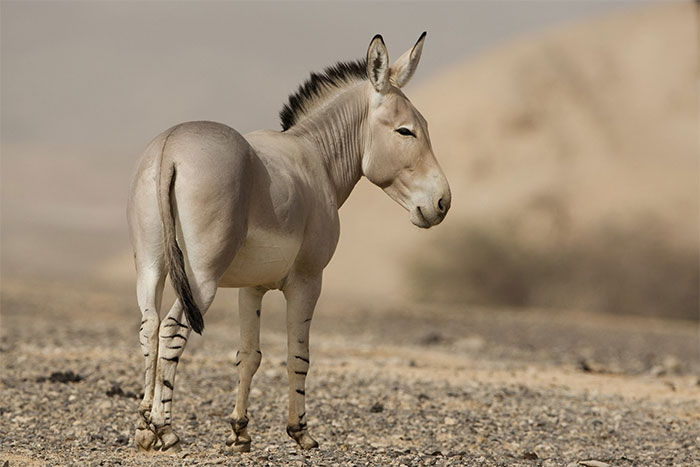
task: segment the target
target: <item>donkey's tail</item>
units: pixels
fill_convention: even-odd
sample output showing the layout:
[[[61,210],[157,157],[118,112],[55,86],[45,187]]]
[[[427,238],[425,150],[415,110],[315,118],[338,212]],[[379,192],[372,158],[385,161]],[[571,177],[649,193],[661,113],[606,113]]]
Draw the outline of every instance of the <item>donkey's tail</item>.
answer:
[[[173,127],[165,138],[161,152],[158,157],[156,166],[158,197],[159,210],[163,226],[164,252],[171,282],[177,296],[182,304],[188,323],[196,333],[201,334],[204,327],[203,317],[199,308],[194,299],[189,281],[186,273],[183,254],[177,242],[175,223],[170,195],[175,181],[176,169],[172,162],[164,162],[165,149],[168,139],[177,126]]]

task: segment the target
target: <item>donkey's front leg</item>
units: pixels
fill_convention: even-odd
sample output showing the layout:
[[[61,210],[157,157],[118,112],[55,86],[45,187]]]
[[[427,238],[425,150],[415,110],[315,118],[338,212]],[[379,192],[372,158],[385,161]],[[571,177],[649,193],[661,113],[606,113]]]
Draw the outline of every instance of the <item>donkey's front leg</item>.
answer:
[[[287,282],[283,291],[287,300],[287,336],[288,350],[287,367],[289,382],[289,412],[287,426],[287,433],[304,449],[318,448],[318,443],[308,434],[305,407],[305,382],[310,363],[309,352],[309,330],[315,306],[321,290],[321,274],[313,277],[300,277],[296,275]]]
[[[240,344],[240,348],[236,356],[235,364],[238,368],[239,378],[238,392],[235,407],[229,420],[233,429],[233,433],[226,443],[236,452],[249,452],[251,445],[251,439],[247,431],[248,420],[247,413],[249,392],[252,379],[260,364],[262,356],[260,349],[260,325],[261,301],[267,289],[251,288],[239,289]]]

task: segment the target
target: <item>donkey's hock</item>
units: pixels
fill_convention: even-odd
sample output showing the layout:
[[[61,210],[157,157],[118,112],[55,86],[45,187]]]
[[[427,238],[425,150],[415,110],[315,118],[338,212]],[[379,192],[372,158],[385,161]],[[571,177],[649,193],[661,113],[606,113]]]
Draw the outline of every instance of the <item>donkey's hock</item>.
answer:
[[[239,378],[236,404],[229,419],[233,431],[226,443],[232,451],[248,451],[251,447],[247,413],[250,384],[261,362],[259,334],[262,297],[270,289],[281,289],[287,301],[289,408],[286,432],[304,449],[319,446],[309,433],[305,405],[305,382],[310,363],[309,327],[321,288],[322,273],[334,253],[339,235],[338,210],[363,174],[409,212],[412,223],[426,229],[443,221],[452,201],[448,183],[433,154],[425,120],[400,89],[411,79],[419,62],[426,33],[391,66],[381,35],[373,37],[364,60],[337,63],[320,73],[315,73],[293,94],[281,112],[282,131],[262,130],[242,135],[226,125],[210,122],[190,122],[177,125],[157,136],[144,151],[131,184],[127,213],[137,272],[137,298],[142,317],[139,338],[145,362],[144,389],[135,441],[139,450],[169,452],[179,450],[180,440],[171,425],[176,369],[192,330],[201,333],[204,326],[203,318],[219,287],[239,287],[240,348],[236,356]],[[170,276],[177,298],[162,321],[160,310],[165,276]]]

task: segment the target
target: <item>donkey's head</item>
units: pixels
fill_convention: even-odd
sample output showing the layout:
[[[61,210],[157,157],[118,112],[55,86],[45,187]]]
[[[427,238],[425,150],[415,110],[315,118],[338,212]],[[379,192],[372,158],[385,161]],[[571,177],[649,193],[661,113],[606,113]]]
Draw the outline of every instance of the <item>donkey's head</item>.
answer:
[[[367,73],[371,84],[368,120],[368,134],[362,160],[362,172],[371,182],[380,187],[395,201],[410,212],[412,224],[424,228],[429,228],[440,223],[445,217],[451,202],[451,195],[448,183],[433,153],[426,121],[400,89],[410,80],[419,62],[426,33],[424,32],[414,46],[390,66],[387,49],[380,35],[375,36],[371,42],[367,54]]]

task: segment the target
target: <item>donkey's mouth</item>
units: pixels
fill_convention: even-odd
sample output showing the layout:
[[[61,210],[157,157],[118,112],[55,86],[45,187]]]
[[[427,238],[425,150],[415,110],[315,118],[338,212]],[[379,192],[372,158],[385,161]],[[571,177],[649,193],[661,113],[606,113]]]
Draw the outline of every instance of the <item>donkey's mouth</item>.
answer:
[[[416,207],[414,211],[414,215],[411,216],[411,220],[413,224],[421,228],[429,229],[432,225],[427,219],[423,213],[420,207]]]

